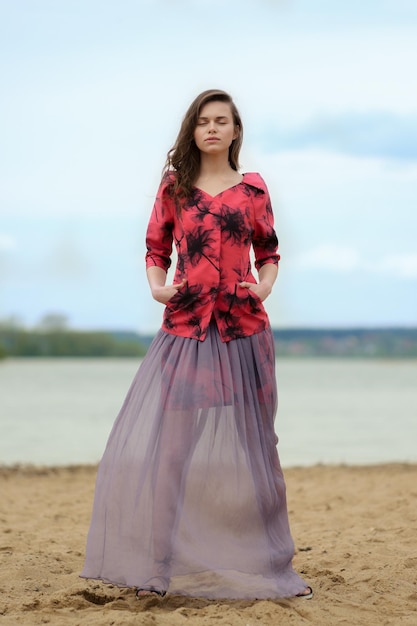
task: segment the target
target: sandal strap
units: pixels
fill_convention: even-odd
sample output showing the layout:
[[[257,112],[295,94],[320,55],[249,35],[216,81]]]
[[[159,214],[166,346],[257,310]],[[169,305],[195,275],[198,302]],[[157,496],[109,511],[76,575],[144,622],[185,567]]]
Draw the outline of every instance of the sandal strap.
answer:
[[[141,591],[145,591],[159,595],[161,597],[165,596],[170,582],[169,578],[161,576],[154,576],[149,579],[145,582],[143,586],[137,588],[136,593],[136,597],[140,597],[139,595]],[[154,581],[157,581],[162,584],[155,586]]]
[[[158,596],[163,597],[166,595],[166,590],[162,591],[156,588],[151,586],[152,587],[145,587],[137,588],[135,593],[136,597],[136,598],[140,598],[140,592],[148,592],[153,594],[157,594]]]

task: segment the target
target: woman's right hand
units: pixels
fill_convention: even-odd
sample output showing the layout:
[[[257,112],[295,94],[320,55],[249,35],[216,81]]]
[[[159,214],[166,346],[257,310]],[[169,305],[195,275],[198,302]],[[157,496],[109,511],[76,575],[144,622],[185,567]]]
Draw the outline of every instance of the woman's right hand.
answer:
[[[177,292],[179,290],[184,287],[187,281],[184,279],[180,282],[182,283],[160,286],[154,286],[152,289],[152,295],[155,300],[165,305]]]

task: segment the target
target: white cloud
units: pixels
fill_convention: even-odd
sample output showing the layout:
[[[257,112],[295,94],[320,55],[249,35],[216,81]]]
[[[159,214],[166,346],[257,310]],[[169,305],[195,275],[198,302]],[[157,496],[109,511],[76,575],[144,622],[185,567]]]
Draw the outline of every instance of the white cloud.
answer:
[[[7,252],[12,250],[16,248],[16,242],[14,238],[6,234],[2,233],[0,233],[0,252]]]
[[[339,246],[331,244],[326,244],[312,249],[297,257],[293,262],[294,267],[300,270],[325,270],[333,272],[351,272],[359,268],[361,261],[359,252],[353,248],[345,246]]]
[[[382,258],[380,263],[374,266],[375,271],[386,274],[393,275],[406,279],[417,279],[417,253],[410,253],[412,254],[394,255],[390,255]]]
[[[409,161],[417,161],[417,115],[401,115],[378,111],[354,112],[348,111],[342,114],[323,114],[314,117],[306,123],[290,128],[277,124],[275,120],[270,120],[265,126],[265,130],[260,133],[260,140],[267,151],[276,152],[287,149],[294,150],[314,147],[332,152],[355,155],[361,157],[371,157]]]
[[[342,184],[348,189],[362,188],[365,186],[376,189],[384,188],[384,195],[395,184],[411,183],[417,185],[417,166],[415,162],[397,162],[389,161],[381,157],[347,155],[323,150],[316,148],[284,151],[273,154],[264,152],[257,147],[244,146],[244,152],[249,148],[250,152],[246,156],[244,165],[259,166],[268,178],[267,182],[271,184],[278,180],[278,188],[288,188],[292,195],[304,197],[308,185],[308,190],[323,193]]]
[[[401,254],[392,254],[383,256],[376,261],[367,259],[356,248],[342,245],[324,244],[313,248],[300,255],[292,258],[289,264],[294,270],[302,271],[317,270],[342,274],[350,273],[358,271],[362,273],[372,274],[389,275],[402,279],[417,279],[417,253]]]

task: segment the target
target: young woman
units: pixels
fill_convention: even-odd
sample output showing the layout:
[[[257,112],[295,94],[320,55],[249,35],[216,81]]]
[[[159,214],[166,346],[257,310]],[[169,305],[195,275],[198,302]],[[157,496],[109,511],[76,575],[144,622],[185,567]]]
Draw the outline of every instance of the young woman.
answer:
[[[313,592],[291,567],[294,548],[288,524],[285,484],[276,448],[277,438],[274,431],[276,392],[274,341],[263,302],[271,292],[277,273],[279,256],[268,189],[259,173],[239,174],[238,161],[243,132],[241,118],[230,96],[221,90],[206,90],[190,105],[168,159],[147,229],[147,274],[153,298],[165,305],[163,323],[144,358],[112,430],[98,473],[95,498],[83,577],[135,588],[137,596],[172,593],[211,598],[271,598],[295,596],[310,598]],[[178,253],[173,284],[165,284],[174,242]],[[258,282],[251,272],[250,249],[254,252]]]

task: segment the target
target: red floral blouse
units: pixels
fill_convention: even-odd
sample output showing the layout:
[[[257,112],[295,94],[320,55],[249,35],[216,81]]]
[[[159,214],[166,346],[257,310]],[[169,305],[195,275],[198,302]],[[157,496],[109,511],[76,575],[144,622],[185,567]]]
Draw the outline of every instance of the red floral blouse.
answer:
[[[214,318],[221,338],[224,342],[261,332],[269,326],[269,320],[261,300],[252,290],[238,286],[241,281],[256,282],[251,270],[250,249],[253,245],[256,270],[268,263],[279,264],[278,242],[274,227],[274,221],[268,189],[258,173],[245,173],[241,182],[213,197],[196,187],[188,201],[182,202],[181,215],[177,214],[175,198],[172,191],[174,174],[169,172],[161,182],[147,229],[146,244],[146,267],[157,266],[167,271],[171,264],[172,245],[174,241],[177,252],[177,263],[173,283],[179,283],[185,278],[187,282],[166,304],[162,327],[168,333],[200,340],[205,339],[210,321]]]

